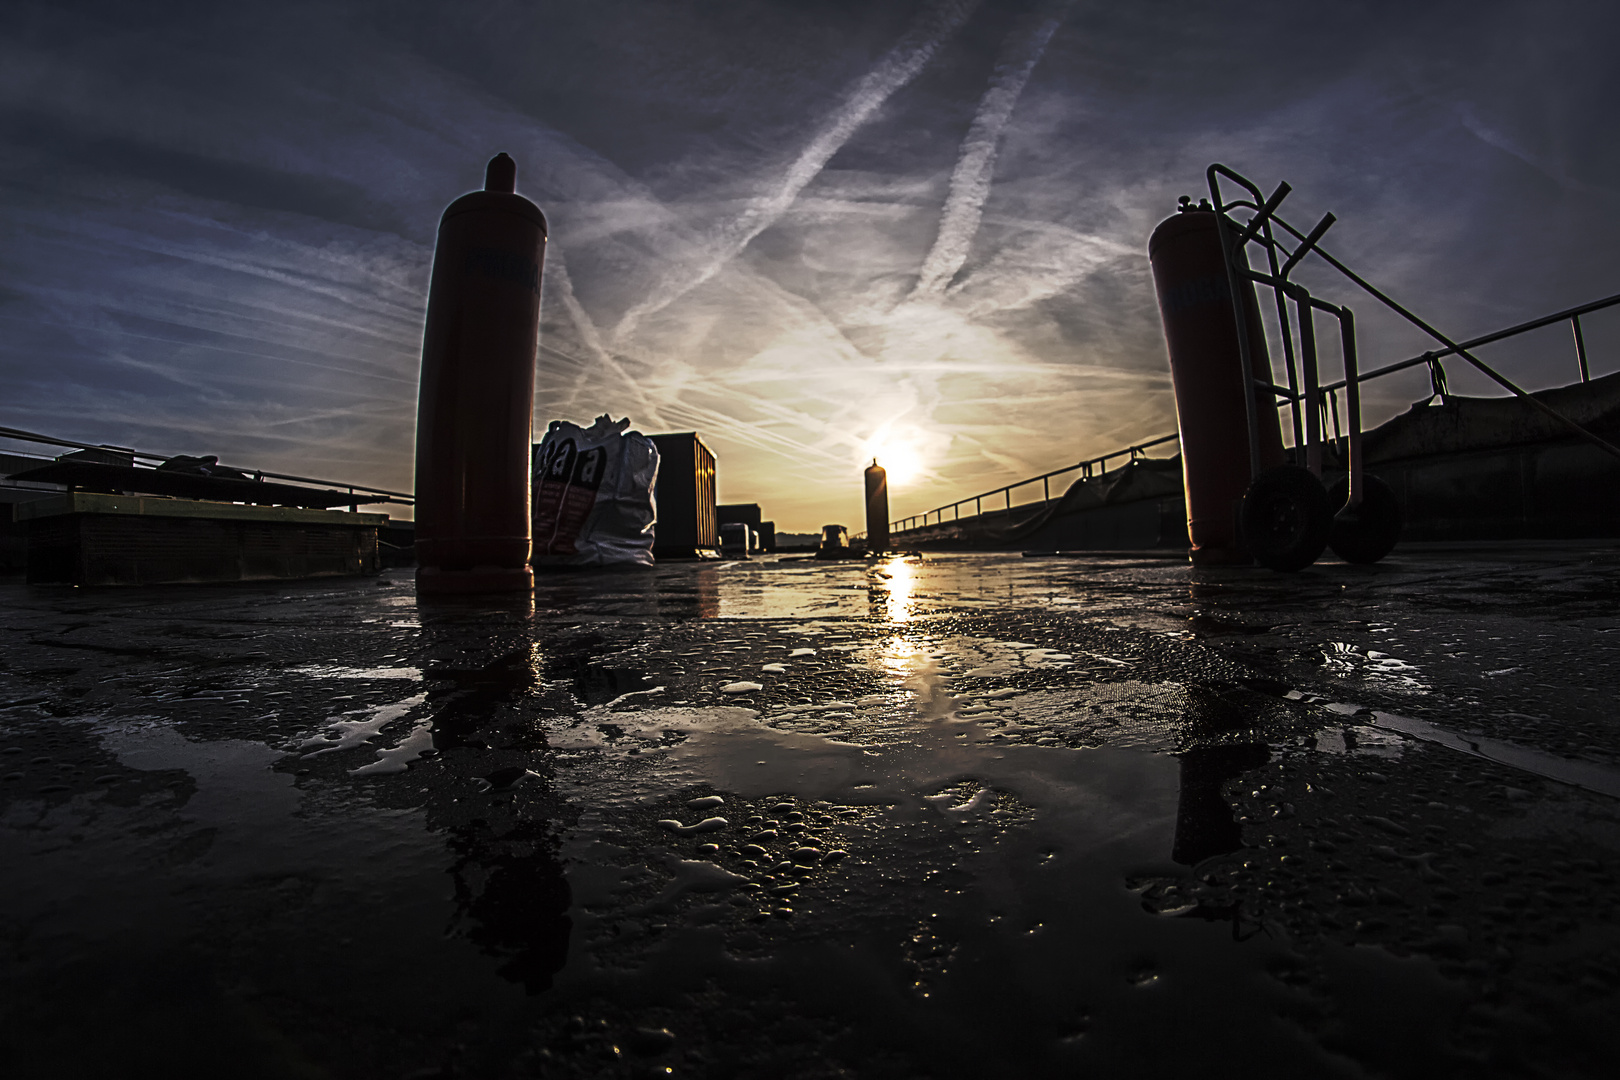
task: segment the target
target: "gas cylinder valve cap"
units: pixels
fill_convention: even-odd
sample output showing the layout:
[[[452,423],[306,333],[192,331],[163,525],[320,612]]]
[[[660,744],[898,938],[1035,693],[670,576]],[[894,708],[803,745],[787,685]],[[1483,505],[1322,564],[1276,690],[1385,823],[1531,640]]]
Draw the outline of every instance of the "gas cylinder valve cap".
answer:
[[[488,162],[484,190],[494,192],[515,193],[516,163],[507,153],[501,152]]]

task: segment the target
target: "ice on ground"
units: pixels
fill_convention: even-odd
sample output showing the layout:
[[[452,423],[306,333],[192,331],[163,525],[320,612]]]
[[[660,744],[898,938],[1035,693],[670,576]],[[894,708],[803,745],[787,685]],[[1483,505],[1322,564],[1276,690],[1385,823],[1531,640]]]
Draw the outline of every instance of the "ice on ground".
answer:
[[[368,742],[388,724],[407,715],[426,701],[427,694],[423,692],[402,700],[369,710],[356,711],[371,714],[365,719],[335,719],[327,724],[328,735],[313,737],[300,744],[299,751],[306,751],[305,758],[337,751],[351,749]]]

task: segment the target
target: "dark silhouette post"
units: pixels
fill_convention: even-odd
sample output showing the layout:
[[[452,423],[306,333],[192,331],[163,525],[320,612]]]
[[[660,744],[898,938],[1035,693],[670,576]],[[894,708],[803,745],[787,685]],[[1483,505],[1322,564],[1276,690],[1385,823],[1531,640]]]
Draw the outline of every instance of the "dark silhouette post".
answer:
[[[1233,744],[1188,749],[1180,754],[1180,794],[1171,857],[1177,863],[1193,866],[1212,856],[1238,850],[1242,845],[1242,831],[1222,793],[1222,784],[1264,764],[1270,759],[1269,748],[1262,744]]]
[[[1258,415],[1256,454],[1261,471],[1283,463],[1284,453],[1276,408],[1270,391],[1250,391],[1246,403],[1239,334],[1215,212],[1185,205],[1181,212],[1161,222],[1149,239],[1148,250],[1167,341],[1180,438],[1192,563],[1200,565],[1250,561],[1248,553],[1240,547],[1233,508],[1252,480],[1248,409]],[[1271,372],[1252,284],[1241,289],[1253,377],[1270,383]]]
[[[445,211],[438,232],[424,332],[419,395],[415,469],[417,584],[422,593],[502,592],[531,589],[530,451],[542,264],[547,232],[545,217],[531,201],[515,193],[516,165],[504,152],[489,161],[484,189],[457,198]]]
[[[888,552],[890,546],[889,527],[889,510],[885,471],[874,458],[872,464],[865,469],[865,506],[867,545],[868,551],[876,553]]]

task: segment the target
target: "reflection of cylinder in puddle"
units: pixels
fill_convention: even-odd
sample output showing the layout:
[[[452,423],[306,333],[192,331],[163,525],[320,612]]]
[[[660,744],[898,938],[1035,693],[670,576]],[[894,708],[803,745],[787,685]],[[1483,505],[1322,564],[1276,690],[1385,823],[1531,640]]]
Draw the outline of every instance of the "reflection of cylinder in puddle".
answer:
[[[717,618],[720,613],[719,582],[719,573],[713,569],[705,568],[698,573],[696,585],[697,603],[697,617],[702,618]]]
[[[1221,794],[1221,787],[1228,780],[1269,761],[1269,750],[1264,744],[1240,744],[1191,749],[1180,754],[1180,792],[1171,859],[1177,863],[1192,866],[1212,856],[1237,850],[1241,845],[1241,826],[1234,818],[1232,809]]]
[[[534,616],[535,602],[533,593],[501,594],[425,594],[417,592],[416,607],[419,622],[424,629],[447,630],[453,633],[463,628],[472,628],[471,633],[494,624],[525,623]]]
[[[543,819],[514,819],[491,808],[485,815],[489,819],[453,825],[448,828],[449,846],[457,861],[449,868],[454,885],[455,931],[501,962],[497,970],[505,979],[522,984],[530,995],[545,992],[565,965],[573,923],[569,913],[572,905],[571,889],[556,853],[551,824]],[[437,826],[437,815],[430,808],[429,823]]]

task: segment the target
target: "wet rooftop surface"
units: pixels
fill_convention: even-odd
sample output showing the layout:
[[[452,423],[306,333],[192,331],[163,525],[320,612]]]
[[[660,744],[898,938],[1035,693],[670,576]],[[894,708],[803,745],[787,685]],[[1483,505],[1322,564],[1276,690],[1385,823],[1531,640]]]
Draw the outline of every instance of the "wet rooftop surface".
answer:
[[[1620,548],[1399,552],[1373,569],[1327,563],[1291,577],[1255,570],[1194,571],[1176,561],[963,555],[852,564],[782,560],[545,577],[529,600],[418,601],[407,570],[377,580],[117,591],[51,590],[0,579],[0,1065],[5,1076],[486,1077],[1609,1076],[1620,1040],[1620,937],[1614,869],[1620,834]]]

